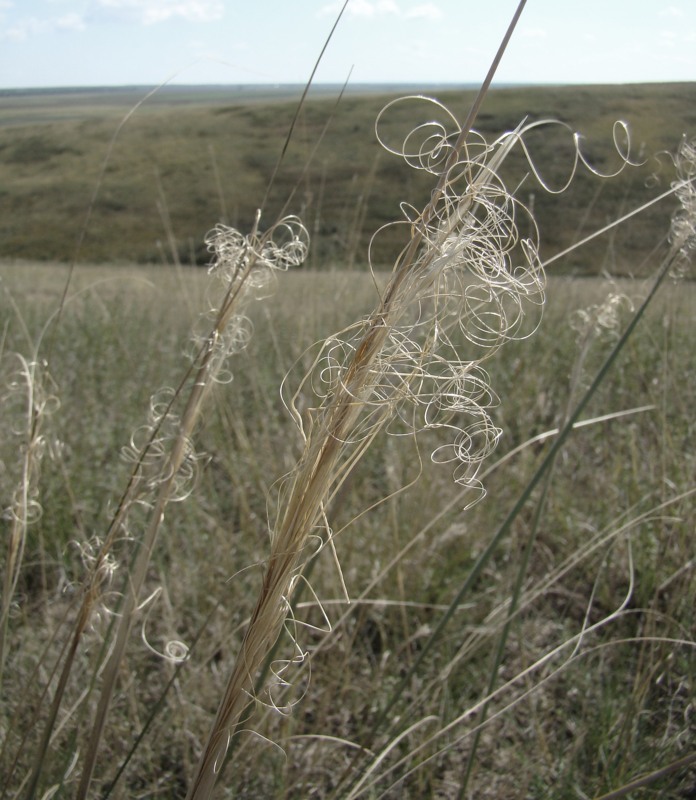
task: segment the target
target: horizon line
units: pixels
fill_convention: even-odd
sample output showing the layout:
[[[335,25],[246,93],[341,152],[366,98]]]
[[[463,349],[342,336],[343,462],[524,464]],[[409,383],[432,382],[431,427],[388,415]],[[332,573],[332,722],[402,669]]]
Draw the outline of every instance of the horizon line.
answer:
[[[231,89],[242,90],[248,88],[256,90],[274,90],[304,88],[307,82],[245,82],[162,83],[86,84],[27,86],[0,86],[0,93],[80,92],[95,91],[123,91],[159,89],[163,91],[173,90],[217,89],[224,90]],[[575,81],[569,82],[503,81],[492,84],[491,89],[500,88],[558,87],[667,85],[674,84],[693,84],[695,80],[646,80],[613,82]],[[458,89],[476,89],[480,87],[480,82],[455,81],[363,81],[350,84],[344,88],[346,92],[358,89],[380,89],[392,87],[450,87]],[[343,86],[343,82],[319,81],[312,84],[311,88],[335,89]]]

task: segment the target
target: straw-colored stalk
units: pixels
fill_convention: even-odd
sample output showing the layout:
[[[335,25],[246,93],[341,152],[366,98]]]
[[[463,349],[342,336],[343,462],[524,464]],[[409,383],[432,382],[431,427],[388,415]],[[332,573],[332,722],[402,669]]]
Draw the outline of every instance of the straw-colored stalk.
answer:
[[[459,125],[451,133],[438,124],[436,134],[426,136],[417,151],[420,165],[440,178],[432,203],[411,223],[412,237],[394,266],[390,281],[375,312],[363,323],[326,341],[322,354],[294,397],[298,398],[309,383],[328,382],[319,406],[308,411],[309,423],[305,431],[299,412],[292,408],[305,440],[304,451],[281,496],[281,512],[271,538],[271,548],[260,593],[188,797],[193,800],[210,797],[231,738],[253,693],[255,678],[281,631],[295,584],[301,573],[308,544],[322,528],[331,539],[324,508],[380,430],[395,417],[412,420],[411,429],[444,428],[456,430],[456,441],[442,449],[463,468],[457,480],[476,488],[476,469],[500,436],[484,409],[493,399],[479,364],[507,339],[514,337],[522,321],[522,299],[543,302],[542,276],[533,241],[519,242],[514,217],[521,207],[506,191],[496,171],[522,133],[516,130],[489,146],[478,139],[475,156],[464,146],[452,146],[462,138]],[[460,360],[449,334],[456,327],[484,353],[480,358]],[[451,419],[461,411],[473,422],[461,428]],[[512,266],[511,255],[522,251],[526,264]]]
[[[4,510],[9,523],[6,541],[4,574],[0,604],[0,688],[2,687],[6,655],[6,641],[9,618],[23,562],[28,526],[40,517],[42,510],[36,497],[41,460],[46,449],[46,441],[41,430],[44,420],[58,405],[57,399],[45,389],[49,379],[42,364],[38,360],[28,361],[19,354],[12,354],[19,362],[19,367],[9,380],[7,394],[3,399],[11,399],[22,404],[22,428],[18,431],[19,475],[16,489],[8,508]]]

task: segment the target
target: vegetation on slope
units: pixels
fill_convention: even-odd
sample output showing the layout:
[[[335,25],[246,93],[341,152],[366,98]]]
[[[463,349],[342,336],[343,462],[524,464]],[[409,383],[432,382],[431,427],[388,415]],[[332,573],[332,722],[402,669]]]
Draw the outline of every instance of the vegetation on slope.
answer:
[[[220,105],[220,93],[202,94],[194,106],[188,89],[180,95],[170,89],[160,101],[148,100],[128,121],[117,138],[79,255],[80,262],[206,263],[204,235],[217,219],[249,230],[262,199],[296,104],[235,96],[234,104]],[[544,253],[547,257],[665,189],[671,179],[671,165],[653,155],[668,150],[696,123],[696,84],[589,87],[539,87],[491,90],[476,125],[489,139],[515,127],[523,119],[557,118],[582,131],[591,161],[608,172],[616,161],[612,156],[612,126],[618,118],[629,124],[635,152],[644,154],[644,166],[626,171],[615,181],[599,183],[581,175],[560,204],[528,178],[518,191],[519,199],[532,204],[544,236]],[[387,98],[373,95],[348,96],[337,107],[326,97],[311,100],[304,109],[274,193],[265,210],[267,221],[275,218],[281,201],[297,186],[294,212],[300,213],[312,236],[311,267],[342,264],[364,269],[364,255],[373,232],[399,215],[399,204],[405,196],[418,208],[427,200],[430,186],[420,175],[404,174],[400,162],[382,151],[373,133],[374,119]],[[39,104],[35,95],[17,98],[0,116],[0,158],[5,176],[0,191],[0,257],[68,261],[75,257],[77,241],[117,122],[119,106],[112,95],[58,99],[49,94]],[[642,255],[659,240],[667,226],[669,212],[663,204],[643,214],[641,225],[629,235],[621,228],[612,236],[610,249],[605,241],[589,246],[564,263],[563,269],[574,274],[642,274]],[[551,187],[564,184],[571,154],[567,136],[545,134],[530,138],[530,146]],[[436,93],[462,120],[473,98],[472,91]],[[389,264],[400,242],[383,236],[374,252],[377,264]],[[331,113],[331,126],[305,174],[304,165]],[[408,110],[395,110],[390,122],[397,131],[407,119]],[[54,120],[57,103],[66,120]],[[18,111],[26,103],[24,119]]]

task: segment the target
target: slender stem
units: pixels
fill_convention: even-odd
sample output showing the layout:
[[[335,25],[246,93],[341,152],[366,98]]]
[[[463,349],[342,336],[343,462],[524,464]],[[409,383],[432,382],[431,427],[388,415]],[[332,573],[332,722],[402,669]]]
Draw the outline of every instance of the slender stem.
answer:
[[[550,467],[573,430],[576,422],[602,383],[669,272],[677,253],[671,253],[662,264],[647,296],[635,312],[631,320],[593,380],[567,419],[541,463],[483,552],[478,558],[464,582],[451,602],[449,607],[423,645],[417,658],[397,686],[372,727],[373,736],[390,719],[392,710],[431,650],[441,638],[444,630],[509,531],[512,524]]]
[[[596,800],[618,800],[633,791],[650,785],[675,772],[685,768],[696,762],[696,752],[693,752],[683,758],[671,763],[627,784],[619,789],[615,790],[594,799]]]
[[[134,619],[141,589],[145,579],[159,530],[180,469],[185,457],[187,442],[198,418],[204,398],[210,386],[210,375],[212,359],[215,351],[214,344],[219,327],[229,318],[230,311],[223,306],[219,319],[194,380],[182,418],[180,430],[166,463],[163,473],[166,477],[160,485],[155,505],[150,516],[150,521],[137,555],[124,598],[114,645],[103,673],[103,686],[86,750],[80,782],[76,796],[77,800],[84,800],[88,793],[96,760],[99,745],[110,706],[122,658]]]

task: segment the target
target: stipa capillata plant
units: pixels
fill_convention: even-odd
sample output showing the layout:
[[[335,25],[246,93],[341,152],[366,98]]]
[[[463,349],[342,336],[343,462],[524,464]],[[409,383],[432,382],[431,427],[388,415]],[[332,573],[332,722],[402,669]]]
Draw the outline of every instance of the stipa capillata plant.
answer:
[[[36,791],[63,699],[71,677],[82,637],[106,607],[107,615],[117,614],[113,638],[102,672],[102,684],[92,727],[86,747],[78,796],[87,795],[117,676],[132,626],[138,613],[158,595],[156,590],[144,602],[141,596],[150,561],[169,503],[184,500],[193,491],[197,464],[202,457],[192,441],[204,404],[214,384],[231,380],[230,358],[245,348],[252,332],[245,311],[250,301],[270,291],[274,272],[302,264],[309,245],[307,232],[296,217],[285,217],[264,232],[258,231],[260,213],[251,234],[244,236],[228,226],[218,225],[206,239],[213,255],[208,305],[193,336],[191,363],[178,387],[160,389],[152,396],[147,421],[133,434],[130,444],[123,449],[123,457],[133,465],[128,484],[115,509],[104,537],[96,537],[81,548],[86,569],[71,639],[62,656],[59,676],[27,782],[28,797]],[[109,591],[119,566],[129,564],[122,590]],[[177,646],[174,661],[186,658],[187,648]]]
[[[10,497],[3,497],[2,519],[7,525],[2,593],[0,608],[0,688],[2,688],[7,650],[6,646],[9,623],[16,597],[24,556],[29,527],[37,522],[43,512],[40,500],[39,481],[42,460],[50,449],[51,443],[44,430],[46,420],[60,407],[47,366],[41,359],[28,360],[18,353],[6,353],[1,352],[0,367],[2,379],[0,399],[11,423],[7,426],[6,433],[12,445],[0,459],[0,467],[7,483],[16,482]],[[6,367],[10,373],[5,376]]]
[[[432,104],[442,119],[419,126],[395,149],[381,135],[382,114],[377,121],[377,137],[388,150],[402,157],[409,165],[432,174],[437,182],[430,203],[420,212],[404,204],[404,220],[395,223],[408,229],[408,239],[372,314],[323,342],[312,366],[293,391],[286,388],[287,405],[303,440],[303,451],[293,471],[282,481],[262,586],[188,797],[196,799],[210,797],[233,734],[254,693],[254,683],[288,616],[291,599],[308,561],[326,545],[333,546],[333,532],[326,510],[380,431],[416,436],[423,431],[445,432],[447,440],[432,452],[433,461],[453,464],[454,481],[472,490],[472,502],[483,493],[476,473],[501,436],[489,413],[496,399],[483,366],[505,342],[530,335],[538,323],[544,300],[544,273],[538,252],[538,232],[532,215],[507,186],[501,170],[516,145],[521,145],[532,171],[537,173],[524,145],[524,134],[541,123],[523,124],[490,143],[435,101],[415,98]],[[293,659],[275,662],[276,687],[285,685],[288,668],[306,660],[304,650],[297,641]],[[582,161],[579,137],[575,137],[575,167]],[[520,236],[521,218],[529,236]],[[621,150],[622,166],[629,162],[626,152]],[[272,692],[270,704],[278,704]]]
[[[120,611],[120,622],[115,633],[115,643],[104,670],[104,682],[88,746],[78,796],[85,796],[88,790],[97,753],[97,747],[106,718],[113,689],[150,560],[166,507],[180,483],[179,476],[182,466],[191,458],[192,450],[190,439],[207,395],[213,385],[220,380],[229,357],[241,351],[248,341],[249,331],[243,310],[256,289],[267,287],[273,271],[301,264],[308,250],[308,233],[295,217],[285,217],[261,235],[258,230],[259,213],[253,232],[245,237],[234,229],[220,225],[208,237],[209,246],[214,255],[211,271],[222,285],[221,301],[212,304],[208,314],[214,321],[195,358],[189,386],[177,431],[165,452],[159,480],[140,548],[130,572]],[[156,430],[168,415],[168,407],[156,424]],[[140,453],[146,454],[151,437]]]

